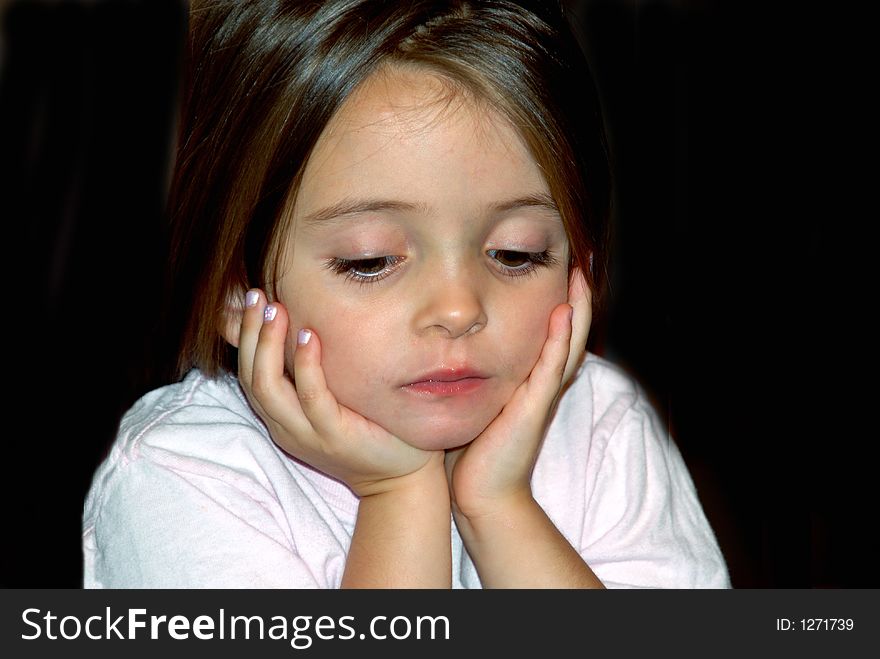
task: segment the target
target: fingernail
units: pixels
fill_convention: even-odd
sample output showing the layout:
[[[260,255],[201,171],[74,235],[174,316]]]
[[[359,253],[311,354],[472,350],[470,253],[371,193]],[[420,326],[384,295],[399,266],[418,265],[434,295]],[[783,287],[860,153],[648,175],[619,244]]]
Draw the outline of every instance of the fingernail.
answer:
[[[259,300],[259,293],[255,291],[247,291],[245,298],[246,307],[250,308],[255,306]]]
[[[277,312],[277,308],[273,305],[270,304],[265,307],[264,312],[264,322],[272,321],[275,317]]]
[[[309,330],[305,329],[301,329],[298,333],[297,338],[297,345],[306,345],[310,340],[313,333]]]

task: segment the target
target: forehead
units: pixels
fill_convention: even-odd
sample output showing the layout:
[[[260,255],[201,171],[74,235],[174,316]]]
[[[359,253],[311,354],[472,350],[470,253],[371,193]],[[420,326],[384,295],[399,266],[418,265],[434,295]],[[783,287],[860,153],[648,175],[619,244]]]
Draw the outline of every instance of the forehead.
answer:
[[[548,185],[517,131],[490,103],[440,75],[424,70],[408,68],[386,68],[368,78],[347,100],[330,121],[317,143],[303,174],[297,200],[295,215],[300,215],[344,196],[386,195],[424,205],[447,202],[456,195],[489,202],[526,194],[546,193]]]

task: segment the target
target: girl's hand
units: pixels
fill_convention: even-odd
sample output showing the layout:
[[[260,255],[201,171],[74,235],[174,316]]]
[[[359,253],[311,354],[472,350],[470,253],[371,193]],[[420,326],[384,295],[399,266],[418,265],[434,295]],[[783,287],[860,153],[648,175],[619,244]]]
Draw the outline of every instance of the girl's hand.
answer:
[[[569,382],[584,358],[591,319],[591,302],[589,290],[580,272],[575,271],[569,293],[569,303],[557,306],[550,315],[548,335],[539,358],[526,381],[517,390],[497,418],[470,444],[446,453],[447,477],[455,511],[471,519],[502,512],[505,507],[531,501],[530,478],[547,425],[563,387]]]
[[[293,364],[295,385],[285,373],[285,349],[289,319],[284,306],[275,302],[267,307],[264,293],[255,290],[249,297],[252,304],[243,310],[239,338],[238,373],[241,385],[251,404],[266,424],[273,439],[282,449],[306,463],[344,482],[361,497],[388,491],[429,465],[439,466],[443,459],[443,451],[426,451],[412,447],[362,416],[339,404],[327,387],[321,363],[321,343],[316,333],[304,330],[299,333]]]

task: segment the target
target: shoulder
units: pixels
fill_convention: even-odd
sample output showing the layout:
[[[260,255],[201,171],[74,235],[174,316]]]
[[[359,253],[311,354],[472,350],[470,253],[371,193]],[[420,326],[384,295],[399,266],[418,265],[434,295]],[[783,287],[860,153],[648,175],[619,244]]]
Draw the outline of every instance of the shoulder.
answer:
[[[293,462],[278,449],[248,405],[234,378],[227,376],[212,380],[194,370],[181,382],[153,391],[142,398],[124,415],[112,450],[96,472],[85,503],[82,527],[86,585],[90,586],[229,585],[314,585],[319,577],[298,557],[296,530],[290,526],[287,506],[312,501]]]
[[[226,374],[214,379],[209,378],[197,370],[193,370],[181,381],[150,392],[135,403],[122,419],[119,430],[120,448],[134,452],[140,447],[161,440],[164,430],[170,427],[178,428],[229,425],[242,426],[259,431],[261,424],[250,408],[234,376]],[[177,437],[175,445],[180,448],[182,437]]]
[[[595,355],[589,355],[575,379],[563,396],[547,439],[552,458],[543,472],[547,484],[542,493],[572,542],[606,585],[622,587],[725,587],[729,584],[725,564],[687,468],[669,429],[663,424],[641,386],[625,370]]]
[[[575,384],[587,382],[597,390],[602,390],[624,394],[635,394],[639,388],[637,381],[621,367],[605,358],[588,352],[575,380]]]
[[[648,444],[660,442],[664,434],[651,407],[638,383],[624,369],[590,352],[561,397],[547,433],[536,467],[537,480],[535,484],[548,501],[560,498],[557,504],[568,506],[571,495],[583,501],[589,501],[602,472],[618,472],[622,469],[639,468],[640,456],[636,455]],[[563,482],[577,492],[561,494]],[[623,462],[618,467],[612,462]]]
[[[96,471],[85,505],[84,525],[92,524],[107,504],[133,506],[134,496],[120,497],[120,490],[135,488],[145,495],[181,481],[193,483],[208,481],[241,491],[253,499],[259,499],[271,488],[272,472],[288,471],[263,425],[250,409],[234,377],[228,375],[211,380],[198,371],[192,371],[182,381],[150,392],[135,403],[122,418],[115,440],[106,458]]]
[[[264,426],[250,408],[235,376],[223,375],[215,379],[208,378],[197,370],[193,370],[180,382],[152,391],[136,402],[123,416],[108,461],[122,464],[140,459],[146,454],[158,459],[176,456],[180,458],[196,458],[222,455],[233,461],[237,455],[236,449],[246,447],[250,453],[260,454],[266,449],[272,450],[272,443]]]
[[[621,469],[643,471],[647,462],[679,461],[678,451],[669,430],[658,414],[645,391],[638,381],[623,368],[599,356],[589,354],[576,376],[561,398],[556,415],[552,422],[549,439],[556,443],[559,457],[581,455],[591,477],[599,478],[599,473],[618,473]]]
[[[617,429],[625,417],[634,415],[652,417],[654,412],[642,388],[634,378],[621,367],[595,354],[589,353],[560,400],[554,423],[571,428],[579,428],[582,432],[589,429],[591,435],[607,436]]]

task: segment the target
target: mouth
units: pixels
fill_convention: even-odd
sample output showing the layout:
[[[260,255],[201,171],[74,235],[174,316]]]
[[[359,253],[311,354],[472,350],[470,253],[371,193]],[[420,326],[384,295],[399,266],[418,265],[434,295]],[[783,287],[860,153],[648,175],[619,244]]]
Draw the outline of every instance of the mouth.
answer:
[[[420,375],[417,379],[407,384],[403,385],[402,389],[425,396],[442,396],[446,397],[467,394],[475,391],[482,387],[488,380],[488,376],[468,368],[451,368],[442,369]]]

